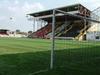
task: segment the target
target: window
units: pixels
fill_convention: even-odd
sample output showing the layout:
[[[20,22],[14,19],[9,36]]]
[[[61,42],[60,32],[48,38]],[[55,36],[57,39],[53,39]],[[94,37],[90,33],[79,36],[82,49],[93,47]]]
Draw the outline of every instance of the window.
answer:
[[[96,36],[96,39],[100,39],[100,37],[98,36]]]

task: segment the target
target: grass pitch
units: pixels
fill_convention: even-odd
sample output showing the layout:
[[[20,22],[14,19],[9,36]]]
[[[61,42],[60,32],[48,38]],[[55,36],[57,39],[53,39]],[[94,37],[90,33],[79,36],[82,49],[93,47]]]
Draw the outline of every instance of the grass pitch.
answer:
[[[50,56],[51,44],[51,40],[35,39],[29,39],[25,38],[21,39],[15,38],[0,38],[0,75],[33,75],[33,73],[42,70],[49,69]],[[54,59],[55,63],[54,64],[54,68],[53,70],[49,70],[46,72],[40,73],[35,75],[100,75],[100,42],[87,42],[85,41],[81,42],[77,41],[73,41],[67,40],[68,41],[60,40],[56,40],[56,47]]]

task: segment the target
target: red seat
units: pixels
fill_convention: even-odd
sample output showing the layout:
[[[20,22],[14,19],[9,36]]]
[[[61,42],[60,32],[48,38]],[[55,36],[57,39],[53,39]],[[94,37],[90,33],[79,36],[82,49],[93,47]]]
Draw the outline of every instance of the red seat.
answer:
[[[46,35],[50,32],[51,32],[52,25],[50,24],[49,24],[44,27],[36,31],[36,32],[33,34],[39,38],[45,38]]]

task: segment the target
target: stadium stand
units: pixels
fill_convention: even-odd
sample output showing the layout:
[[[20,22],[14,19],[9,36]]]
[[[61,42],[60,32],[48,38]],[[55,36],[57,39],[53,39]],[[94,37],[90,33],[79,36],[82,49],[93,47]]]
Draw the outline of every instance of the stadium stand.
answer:
[[[85,35],[85,33],[91,26],[89,21],[86,21],[86,26],[84,26],[84,21],[82,19],[72,16],[66,15],[56,12],[56,16],[55,20],[56,18],[55,33],[55,37],[71,37],[77,39],[78,39],[82,36],[83,38]],[[52,15],[53,9],[49,10],[33,13],[29,14],[29,15],[34,17],[37,18],[38,18],[47,22],[48,22],[48,24],[35,32],[30,35],[29,36],[29,37],[34,38],[34,37],[39,38],[49,38],[51,37],[52,23]],[[74,4],[76,5],[64,6],[66,7],[55,8],[72,14],[73,14],[82,16],[90,18],[91,16],[91,11],[82,5],[80,4]]]

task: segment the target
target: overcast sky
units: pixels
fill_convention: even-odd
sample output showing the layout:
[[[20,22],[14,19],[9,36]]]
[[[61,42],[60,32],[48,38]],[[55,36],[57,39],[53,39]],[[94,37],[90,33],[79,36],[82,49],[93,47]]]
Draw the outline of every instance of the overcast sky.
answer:
[[[27,20],[26,15],[27,14],[35,12],[44,10],[52,8],[61,7],[59,6],[64,6],[76,3],[80,3],[82,4],[91,10],[92,10],[100,6],[100,0],[0,0],[0,28],[13,30],[20,29],[22,31],[27,31],[32,30],[32,22]],[[12,20],[11,18],[12,16]]]

